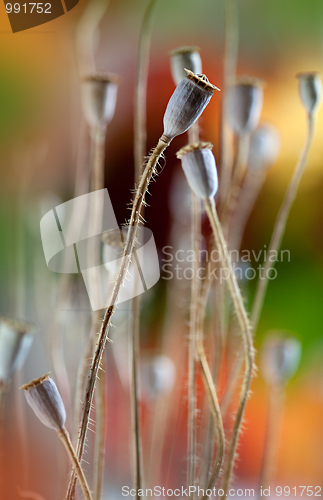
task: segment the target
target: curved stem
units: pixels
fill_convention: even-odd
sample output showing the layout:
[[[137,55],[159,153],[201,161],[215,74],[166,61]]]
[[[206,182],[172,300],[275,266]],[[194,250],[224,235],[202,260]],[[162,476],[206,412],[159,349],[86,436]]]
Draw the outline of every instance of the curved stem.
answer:
[[[244,346],[245,362],[245,372],[237,411],[229,448],[227,461],[223,479],[222,488],[224,492],[220,499],[224,499],[227,495],[234,466],[237,445],[249,392],[252,377],[254,357],[251,329],[247,314],[244,306],[241,294],[232,266],[220,222],[217,215],[213,199],[205,199],[204,202],[206,211],[210,221],[216,243],[222,255],[223,264],[228,272],[228,285],[238,322],[242,332]]]
[[[301,178],[307,163],[308,156],[315,130],[315,119],[313,115],[309,114],[308,117],[308,125],[306,141],[304,147],[289,184],[282,204],[277,217],[268,251],[268,255],[279,250],[284,234],[289,214],[297,193]],[[254,327],[254,331],[256,332],[268,284],[268,276],[276,264],[267,259],[263,268],[263,279],[259,279],[251,314],[251,321]]]
[[[84,403],[80,425],[80,429],[77,447],[77,454],[80,461],[82,459],[92,403],[96,380],[105,346],[112,317],[116,307],[116,303],[122,286],[127,273],[137,232],[137,229],[140,223],[140,213],[149,184],[153,175],[156,171],[156,166],[160,157],[171,141],[167,137],[162,136],[150,157],[138,186],[133,204],[126,244],[113,291],[107,308],[104,316],[94,354],[92,360],[89,378],[86,387]],[[74,496],[76,480],[72,474],[68,488],[67,500],[71,500]]]
[[[211,372],[207,360],[201,336],[199,336],[197,342],[197,352],[205,387],[207,391],[209,404],[217,439],[217,451],[213,468],[205,490],[212,490],[220,473],[224,457],[225,439],[223,423],[215,386],[213,381]],[[205,494],[201,500],[207,500],[211,496]]]
[[[77,474],[82,490],[85,500],[93,500],[90,492],[89,487],[80,464],[73,447],[68,433],[65,428],[56,431],[58,436],[63,443],[72,462]]]

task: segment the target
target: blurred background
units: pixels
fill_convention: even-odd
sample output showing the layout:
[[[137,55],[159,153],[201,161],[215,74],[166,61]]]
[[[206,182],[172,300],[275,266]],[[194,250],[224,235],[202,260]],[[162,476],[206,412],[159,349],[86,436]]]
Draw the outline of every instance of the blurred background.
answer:
[[[14,378],[5,406],[4,426],[4,500],[18,498],[18,489],[37,492],[48,500],[62,497],[66,481],[67,464],[55,434],[41,425],[27,407],[18,386],[52,369],[50,331],[58,277],[47,268],[40,239],[39,221],[46,212],[74,196],[74,183],[77,161],[88,162],[89,130],[81,118],[80,83],[75,50],[75,29],[87,2],[81,0],[74,9],[62,17],[31,30],[12,35],[4,4],[0,4],[0,164],[1,171],[0,252],[0,310],[3,315],[29,320],[37,324],[37,333],[26,364]],[[323,459],[323,337],[322,291],[323,287],[323,141],[323,115],[321,111],[307,169],[289,220],[282,248],[290,250],[290,261],[277,263],[278,277],[270,283],[255,342],[258,351],[268,330],[288,330],[302,342],[303,352],[299,370],[287,387],[281,439],[275,483],[283,486],[322,485]],[[306,117],[298,95],[296,73],[303,71],[323,71],[323,3],[319,0],[240,0],[239,5],[240,36],[238,74],[250,74],[266,81],[262,119],[275,125],[281,134],[281,151],[277,162],[270,170],[247,226],[242,248],[258,252],[268,244],[277,213],[290,177],[305,139]],[[100,24],[96,45],[96,64],[98,69],[119,74],[121,78],[115,116],[107,131],[105,181],[120,225],[128,218],[133,180],[133,102],[139,32],[148,0],[112,0]],[[161,135],[163,113],[174,86],[170,73],[168,51],[182,45],[200,46],[204,72],[212,83],[221,88],[223,67],[224,0],[159,0],[152,35],[147,101],[148,153]],[[144,300],[142,319],[142,356],[161,352],[163,335],[168,327],[168,314],[179,313],[168,328],[179,334],[168,345],[168,354],[177,365],[177,377],[172,396],[180,402],[168,416],[164,449],[161,459],[163,484],[178,488],[185,480],[186,351],[187,321],[179,296],[168,313],[167,281],[161,279]],[[127,351],[113,357],[108,344],[108,432],[104,498],[121,498],[120,485],[131,484],[131,452],[129,442],[129,407],[127,385],[122,379],[122,358],[127,363]],[[266,385],[259,372],[253,381],[235,473],[236,484],[257,486],[264,443],[268,396]],[[181,175],[181,166],[174,153],[188,141],[182,136],[173,141],[167,153],[165,165],[151,191],[146,217],[147,225],[153,232],[160,256],[164,246],[171,244],[174,213],[170,199],[175,179]],[[88,336],[90,307],[81,281],[74,277],[71,303],[64,310],[64,333],[62,342],[71,394],[75,391],[75,374]],[[200,121],[201,139],[213,142],[216,159],[219,149],[220,93],[216,93]],[[142,407],[146,466],[158,451],[149,448],[150,414],[156,410],[157,404],[144,397]],[[249,281],[244,294],[251,300],[257,283]],[[127,330],[127,321],[120,311],[120,330]],[[79,146],[83,144],[83,156],[80,161]],[[117,328],[112,336],[117,345]],[[226,419],[232,425],[233,414]]]

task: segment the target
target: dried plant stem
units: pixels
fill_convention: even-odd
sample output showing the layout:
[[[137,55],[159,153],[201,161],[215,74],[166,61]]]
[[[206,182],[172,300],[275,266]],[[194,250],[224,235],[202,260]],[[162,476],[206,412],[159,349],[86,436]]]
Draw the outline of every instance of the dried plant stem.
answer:
[[[142,488],[143,484],[143,472],[141,436],[140,415],[140,398],[139,375],[140,353],[140,300],[138,296],[132,300],[132,324],[131,347],[131,383],[130,387],[132,423],[133,449],[134,482],[134,487],[136,491],[135,499],[139,500],[140,498],[138,490]]]
[[[199,265],[198,258],[200,246],[201,223],[200,206],[199,201],[195,194],[191,190],[191,241],[192,247],[195,257],[193,263],[193,277],[191,281],[190,314],[190,327],[188,357],[188,427],[187,431],[188,435],[188,486],[195,484],[196,443],[196,404],[197,400],[196,395],[196,373],[195,366],[198,330],[198,311],[199,305],[200,283],[198,276]],[[196,122],[188,131],[188,138],[190,144],[198,142],[199,138],[198,125]]]
[[[105,428],[107,416],[105,401],[106,379],[104,375],[104,358],[102,358],[102,366],[101,373],[99,377],[95,396],[96,416],[96,430],[94,446],[94,463],[93,474],[95,489],[95,500],[100,500],[102,492],[103,473],[105,458]],[[104,189],[104,174],[105,142],[106,128],[99,125],[92,131],[93,153],[93,159],[91,177],[91,186],[94,191]],[[100,241],[97,237],[90,240],[89,253],[89,263],[93,270],[92,296],[97,297],[101,292],[101,279],[99,267],[100,261]],[[102,229],[103,207],[100,199],[95,197],[95,202],[93,208],[93,215],[91,218],[91,223],[96,225],[95,234],[100,234]],[[92,319],[93,325],[97,325],[100,319],[100,313],[96,310],[92,315]]]
[[[207,483],[206,490],[212,490],[220,473],[223,461],[224,455],[225,439],[223,423],[219,404],[215,387],[210,369],[206,357],[202,338],[199,337],[197,341],[197,352],[205,387],[207,391],[209,404],[217,439],[217,450],[213,469]],[[210,495],[205,494],[202,498],[202,500],[206,500]]]
[[[0,472],[0,498],[5,498],[4,491],[4,457],[4,419],[5,401],[8,390],[8,384],[1,382],[0,385]]]
[[[68,433],[65,428],[56,431],[58,436],[63,443],[72,462],[77,474],[82,490],[85,500],[93,500],[85,477],[79,461],[77,457]]]
[[[315,130],[315,118],[309,114],[308,119],[308,127],[306,141],[302,152],[296,166],[285,195],[284,199],[277,217],[268,251],[268,256],[271,251],[277,251],[280,247],[284,234],[288,218],[291,208],[296,196],[302,175],[306,166],[308,156]],[[264,278],[259,280],[257,287],[251,314],[251,321],[254,333],[256,333],[265,296],[268,283],[268,276],[270,272],[274,267],[275,263],[267,260],[263,268],[263,274]],[[226,411],[236,385],[238,376],[242,367],[243,359],[242,350],[237,358],[230,377],[221,407],[223,415]]]
[[[191,282],[190,315],[190,329],[188,355],[188,445],[188,486],[195,484],[196,439],[196,373],[195,369],[196,349],[197,332],[198,326],[197,322],[198,318],[197,312],[198,308],[199,289],[198,268],[199,243],[200,225],[199,203],[197,197],[191,191],[191,231],[192,245],[195,257],[193,263],[193,278]]]
[[[275,473],[275,465],[277,462],[277,457],[279,445],[282,417],[284,404],[285,388],[285,384],[277,384],[269,387],[269,396],[266,431],[264,450],[259,482],[259,498],[263,498],[260,494],[260,487],[266,488],[270,485]]]
[[[139,45],[137,72],[134,107],[134,148],[135,170],[135,180],[137,181],[142,172],[142,160],[147,151],[146,144],[147,135],[146,118],[146,100],[149,64],[149,57],[151,34],[155,9],[159,0],[150,0],[149,4],[145,13],[141,29]]]
[[[79,437],[77,447],[77,454],[80,461],[82,459],[92,403],[96,380],[105,346],[108,336],[108,332],[113,314],[115,310],[119,293],[127,273],[136,236],[137,231],[140,221],[140,216],[141,210],[148,187],[153,175],[156,171],[156,167],[159,159],[171,141],[163,135],[154,150],[150,156],[138,186],[133,204],[132,210],[124,253],[119,269],[114,288],[102,323],[98,340],[96,346],[91,365],[90,373],[85,393],[84,405],[80,425]],[[74,498],[76,479],[72,476],[68,487],[67,500]]]
[[[307,136],[304,147],[289,184],[282,204],[277,217],[268,251],[268,255],[279,250],[284,234],[289,214],[297,193],[298,189],[307,161],[309,152],[313,138],[315,129],[315,117],[309,113],[308,118]],[[268,284],[268,278],[270,271],[276,265],[267,258],[263,268],[263,279],[259,279],[257,287],[251,315],[251,320],[254,327],[254,331],[256,331]]]
[[[135,172],[134,170],[135,183],[138,181],[142,172],[142,163],[146,150],[147,131],[146,122],[146,100],[149,65],[149,54],[154,11],[158,0],[151,0],[145,13],[141,29],[139,45],[136,86],[135,89],[134,112],[134,154]],[[132,337],[131,342],[131,362],[132,372],[130,393],[131,397],[132,428],[134,464],[134,480],[137,500],[139,499],[138,490],[142,488],[143,479],[142,448],[141,443],[140,420],[140,394],[139,379],[140,345],[140,310],[141,298],[139,294],[132,299],[131,326]],[[143,216],[143,206],[140,214]],[[137,289],[138,282],[134,285]],[[136,276],[136,282],[140,277]]]
[[[76,28],[76,43],[79,71],[81,75],[92,74],[96,72],[95,55],[95,40],[99,24],[103,17],[111,0],[90,0],[85,8]]]
[[[95,395],[96,419],[96,428],[94,450],[94,460],[93,475],[95,483],[94,484],[94,500],[101,500],[102,491],[103,475],[105,459],[105,449],[106,427],[107,417],[105,392],[106,390],[105,363],[105,359],[103,356],[101,374],[98,378],[97,386]]]
[[[228,147],[229,137],[229,133],[226,122],[225,110],[226,104],[226,95],[227,87],[234,78],[236,70],[239,42],[239,24],[237,0],[225,0],[225,30],[224,53],[223,81],[222,90],[221,116],[220,131],[220,161],[221,183],[221,205],[223,204],[230,187],[232,171],[232,159],[230,156],[230,147]]]
[[[266,178],[266,171],[261,170],[259,171],[252,171],[248,169],[232,218],[229,230],[229,248],[239,250],[241,246],[241,243],[245,228],[252,210],[255,204],[257,198]]]
[[[225,498],[227,495],[234,466],[237,445],[249,392],[250,384],[252,379],[254,356],[251,329],[240,291],[232,266],[223,234],[220,222],[216,212],[214,199],[205,199],[204,202],[206,211],[210,221],[216,243],[221,253],[221,257],[224,265],[228,271],[228,285],[234,307],[242,333],[244,346],[245,360],[245,372],[237,411],[229,448],[227,461],[222,486],[224,493],[221,498]]]

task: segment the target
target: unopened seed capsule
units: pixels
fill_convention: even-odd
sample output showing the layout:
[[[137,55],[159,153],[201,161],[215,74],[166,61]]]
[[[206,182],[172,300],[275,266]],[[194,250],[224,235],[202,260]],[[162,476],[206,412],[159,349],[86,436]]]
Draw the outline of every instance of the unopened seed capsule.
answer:
[[[96,74],[83,79],[81,88],[82,94],[82,105],[84,116],[90,127],[105,126],[111,121],[114,115],[116,106],[118,85],[120,80],[117,75],[105,74]]]
[[[164,135],[168,141],[181,134],[187,131],[200,116],[209,102],[215,89],[220,90],[208,82],[206,75],[197,75],[186,69],[187,75],[177,86],[168,103],[164,116]]]
[[[263,92],[262,83],[259,79],[248,77],[239,77],[234,84],[230,85],[227,92],[225,113],[228,123],[233,132],[238,136],[240,136],[251,133],[258,125],[262,109],[263,99]]]
[[[210,143],[200,142],[195,144],[189,145],[183,148],[177,152],[177,157],[182,161],[182,167],[189,185],[197,197],[201,199],[213,198],[217,192],[218,186],[218,179],[215,159],[212,150],[213,145]]]
[[[309,114],[315,114],[318,110],[321,104],[322,100],[322,84],[321,79],[319,73],[315,72],[304,72],[296,75],[299,81],[299,91],[302,103]]]
[[[171,72],[175,85],[178,85],[186,76],[185,69],[189,70],[195,74],[202,74],[202,62],[198,47],[192,47],[184,46],[178,48],[174,50],[169,53],[170,56]]]

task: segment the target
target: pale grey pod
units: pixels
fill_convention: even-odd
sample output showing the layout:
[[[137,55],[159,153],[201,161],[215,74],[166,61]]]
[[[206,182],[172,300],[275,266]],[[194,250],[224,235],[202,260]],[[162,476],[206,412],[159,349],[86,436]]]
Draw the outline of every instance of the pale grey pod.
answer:
[[[286,337],[275,333],[265,341],[262,350],[261,363],[262,373],[265,380],[269,385],[285,383],[289,381],[296,372],[300,362],[302,349],[301,344],[298,340],[292,337]]]
[[[170,58],[171,72],[174,83],[177,85],[186,77],[185,69],[189,70],[195,74],[202,74],[202,62],[198,47],[188,47],[184,46],[186,47],[181,47],[170,52]]]
[[[258,125],[262,109],[263,101],[263,91],[261,81],[257,79],[248,77],[240,77],[235,84],[229,86],[227,91],[225,112],[228,123],[235,135],[240,136],[251,133]]]
[[[305,72],[296,75],[299,81],[299,91],[301,100],[305,108],[309,114],[315,114],[320,106],[322,101],[322,84],[321,79],[319,73],[315,72]]]
[[[83,113],[86,120],[90,127],[105,126],[111,121],[114,115],[116,106],[119,77],[115,75],[106,74],[99,74],[87,77],[82,82],[81,92]]]
[[[207,77],[203,75],[195,75],[190,71],[186,70],[187,75],[179,84],[176,88],[169,101],[164,116],[164,135],[169,140],[187,131],[200,116],[209,102],[216,87],[209,83]]]
[[[263,123],[257,127],[255,131],[251,134],[250,141],[248,159],[247,164],[250,169],[255,171],[260,170],[267,169],[276,162],[280,151],[281,143],[281,138],[277,128],[268,123]]]
[[[188,145],[177,152],[177,157],[182,161],[182,167],[189,185],[192,190],[199,199],[214,198],[218,188],[218,179],[215,159],[211,150],[213,146],[211,143],[205,143],[201,142],[196,144]]]
[[[66,419],[66,413],[64,404],[54,381],[47,374],[44,376],[33,380],[28,384],[26,384],[21,387],[24,391],[26,399],[36,415],[44,425],[57,431],[64,428]]]
[[[172,390],[174,386],[176,378],[176,368],[174,362],[167,355],[156,355],[158,356],[148,357],[142,360],[141,369],[141,378],[143,389],[145,396],[152,399],[169,394]]]
[[[3,317],[0,317],[0,382],[5,383],[9,382],[14,372],[22,366],[29,352],[33,340],[33,336],[35,329],[34,325],[18,321]]]

